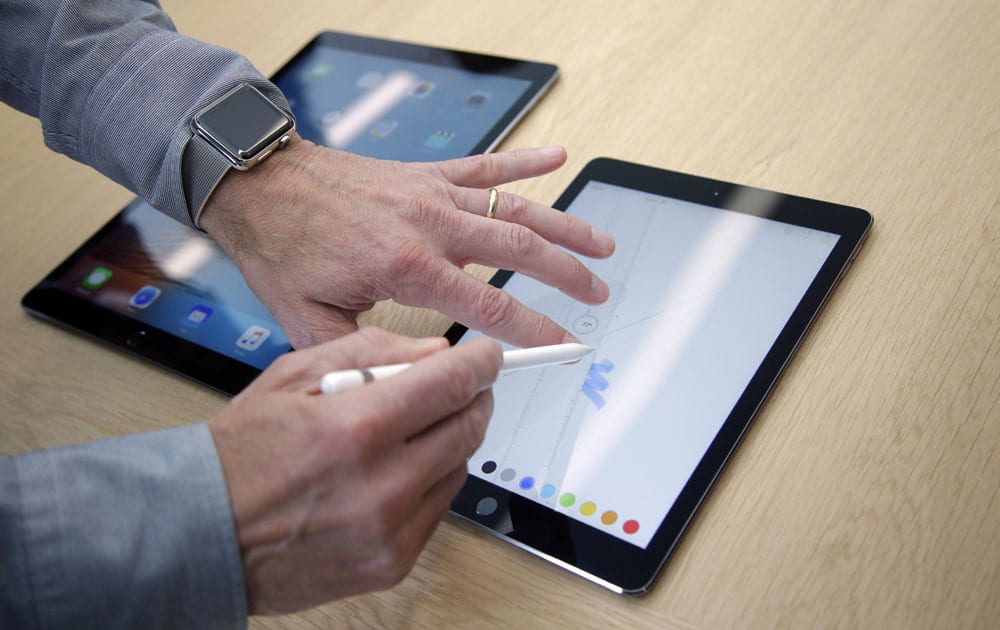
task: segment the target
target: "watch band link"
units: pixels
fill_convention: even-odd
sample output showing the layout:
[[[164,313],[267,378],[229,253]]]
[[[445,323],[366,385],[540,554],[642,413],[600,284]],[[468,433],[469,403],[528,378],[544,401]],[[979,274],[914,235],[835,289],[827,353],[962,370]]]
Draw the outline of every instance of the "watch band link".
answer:
[[[182,184],[190,215],[195,227],[201,229],[200,218],[207,200],[223,177],[233,166],[228,159],[217,150],[204,138],[195,133],[185,147],[182,162]]]

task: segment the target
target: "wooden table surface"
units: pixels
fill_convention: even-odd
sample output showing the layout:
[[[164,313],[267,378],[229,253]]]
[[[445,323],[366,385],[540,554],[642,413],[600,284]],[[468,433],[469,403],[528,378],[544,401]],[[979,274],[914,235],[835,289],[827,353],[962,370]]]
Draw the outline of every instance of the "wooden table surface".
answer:
[[[439,528],[410,577],[391,591],[340,601],[294,616],[251,620],[254,627],[441,627],[490,625],[524,627],[995,627],[1000,619],[1000,4],[993,0],[888,0],[600,2],[305,1],[165,0],[181,31],[244,52],[266,74],[275,70],[318,30],[334,29],[553,62],[563,71],[555,87],[500,148],[562,143],[571,154],[568,165],[548,177],[505,187],[550,204],[590,158],[604,155],[865,208],[876,217],[871,236],[649,595],[619,597],[449,518]],[[132,195],[92,171],[44,148],[37,120],[0,108],[0,182],[8,228],[0,232],[1,450],[7,453],[198,421],[224,405],[222,396],[29,317],[18,306],[22,294],[119,209]],[[411,335],[440,334],[447,323],[438,316],[386,306],[366,319]]]

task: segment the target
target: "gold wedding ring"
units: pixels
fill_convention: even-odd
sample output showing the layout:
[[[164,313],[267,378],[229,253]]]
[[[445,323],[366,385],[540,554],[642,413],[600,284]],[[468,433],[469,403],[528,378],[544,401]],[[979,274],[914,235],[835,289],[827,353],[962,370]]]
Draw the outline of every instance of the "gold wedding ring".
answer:
[[[490,194],[488,208],[485,216],[489,219],[493,219],[496,213],[498,197],[498,192],[496,188],[490,188],[489,191]]]

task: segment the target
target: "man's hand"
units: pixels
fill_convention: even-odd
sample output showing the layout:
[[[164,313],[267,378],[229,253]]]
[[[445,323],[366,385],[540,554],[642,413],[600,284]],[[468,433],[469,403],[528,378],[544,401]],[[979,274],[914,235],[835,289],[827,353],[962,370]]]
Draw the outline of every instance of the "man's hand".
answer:
[[[524,306],[504,292],[464,272],[464,266],[473,263],[519,271],[592,305],[608,299],[608,286],[557,245],[588,257],[608,257],[615,248],[610,236],[573,217],[509,193],[499,194],[495,220],[484,217],[489,204],[489,187],[550,172],[563,164],[566,157],[562,148],[530,149],[435,163],[404,163],[376,160],[321,147],[300,138],[249,173],[232,172],[223,179],[202,216],[201,225],[236,261],[249,285],[274,314],[298,349],[355,331],[357,314],[390,297],[402,304],[433,308],[484,334],[524,347],[564,342],[569,334],[548,318]]]
[[[291,612],[345,596],[391,587],[405,577],[467,476],[466,461],[481,443],[494,404],[490,388],[503,361],[498,343],[483,339],[449,350],[444,339],[413,340],[370,327],[339,340],[282,357],[209,422],[228,484],[242,553],[251,614]],[[319,380],[329,370],[416,361],[414,366],[400,374],[334,395],[319,395]]]

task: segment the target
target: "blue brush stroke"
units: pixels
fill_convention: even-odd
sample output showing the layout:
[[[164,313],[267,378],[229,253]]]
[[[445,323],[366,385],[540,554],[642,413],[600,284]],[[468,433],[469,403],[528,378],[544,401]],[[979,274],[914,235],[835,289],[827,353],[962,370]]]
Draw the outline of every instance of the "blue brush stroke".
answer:
[[[597,363],[592,364],[589,369],[587,377],[580,391],[594,403],[597,410],[601,410],[605,404],[605,400],[599,392],[603,391],[608,388],[610,382],[602,375],[613,370],[615,366],[611,361],[605,359]]]
[[[585,382],[581,390],[583,394],[593,402],[597,410],[602,409],[605,404],[604,398],[593,388],[589,382]]]

